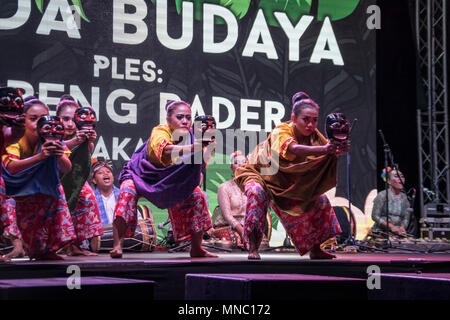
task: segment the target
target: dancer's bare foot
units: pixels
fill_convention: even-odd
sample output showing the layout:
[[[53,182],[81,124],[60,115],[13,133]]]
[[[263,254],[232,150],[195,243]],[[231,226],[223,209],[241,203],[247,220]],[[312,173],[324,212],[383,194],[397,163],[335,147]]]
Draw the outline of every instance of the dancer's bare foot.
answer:
[[[127,227],[125,221],[122,217],[118,216],[115,217],[113,224],[113,248],[110,252],[110,257],[113,258],[122,258],[123,252],[123,243],[125,234]]]
[[[197,249],[193,249],[191,246],[190,255],[192,257],[201,257],[214,258],[218,258],[218,255],[212,253],[202,248]]]
[[[257,238],[258,238],[255,231],[254,231],[250,233],[248,237],[249,243],[249,252],[248,259],[251,260],[260,260],[261,258],[258,252],[259,246],[259,244]]]
[[[331,259],[336,258],[336,256],[325,251],[320,248],[320,245],[316,245],[310,250],[309,255],[310,259]]]
[[[92,250],[92,252],[98,252],[101,245],[101,240],[100,236],[99,236],[92,238],[90,241],[90,246]]]
[[[98,256],[98,254],[94,252],[92,252],[88,250],[81,248],[80,248],[83,255],[86,256]]]
[[[36,260],[63,260],[65,259],[61,256],[60,256],[54,252],[50,252],[36,258]]]
[[[248,260],[260,260],[261,258],[258,252],[259,251],[254,251],[250,252],[248,256]]]
[[[88,250],[86,250],[74,244],[71,244],[66,250],[66,254],[69,256],[97,256],[99,255],[95,253]]]
[[[11,259],[23,257],[25,256],[25,251],[24,251],[22,243],[20,239],[17,239],[13,240],[13,245],[14,247],[12,251],[2,257],[6,261],[11,261]]]
[[[110,257],[113,258],[122,258],[123,253],[121,248],[114,248],[114,249],[110,251]]]

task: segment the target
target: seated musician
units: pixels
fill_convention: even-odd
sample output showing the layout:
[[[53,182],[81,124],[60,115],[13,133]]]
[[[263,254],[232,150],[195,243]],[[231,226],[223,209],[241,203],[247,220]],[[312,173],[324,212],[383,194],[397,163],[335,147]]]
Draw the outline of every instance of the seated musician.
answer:
[[[108,161],[96,161],[92,166],[91,172],[92,178],[92,183],[94,186],[94,192],[97,202],[99,208],[100,216],[103,225],[112,224],[114,217],[114,210],[119,193],[119,189],[114,184],[113,169]]]
[[[243,228],[246,212],[245,213],[247,198],[246,196],[236,184],[233,179],[232,179],[223,183],[219,186],[217,196],[219,207],[216,209],[218,214],[214,222],[214,227],[209,233],[214,239],[224,239],[232,242],[234,248],[242,246]],[[247,163],[247,158],[243,155],[241,151],[235,151],[230,157],[231,169],[233,176],[237,168]],[[263,241],[265,245],[268,245],[266,237],[264,237]]]
[[[94,187],[94,192],[98,206],[102,223],[102,225],[109,225],[113,223],[114,217],[114,211],[117,199],[119,195],[120,189],[113,184],[115,183],[111,161],[97,160],[97,161],[93,159],[93,163],[91,171],[92,183]],[[143,216],[141,212],[138,212],[138,220],[143,220]]]
[[[389,186],[388,193],[388,199],[389,225],[387,225],[386,208],[386,190],[380,191],[374,200],[374,203],[372,213],[372,218],[375,223],[370,232],[373,236],[381,231],[386,231],[387,227],[389,227],[389,231],[393,236],[406,237],[407,235],[407,229],[412,219],[413,219],[410,208],[410,204],[407,196],[404,191],[405,178],[401,172],[395,169],[391,170],[388,168],[387,174],[383,172],[382,177],[386,179]]]
[[[103,249],[102,244],[105,239],[109,239],[112,231],[109,225],[112,225],[114,218],[114,211],[120,190],[114,184],[114,176],[111,161],[93,159],[92,162],[93,162],[91,170],[91,179],[96,200],[98,205],[101,221],[104,228],[104,232],[101,237],[91,240],[90,246],[95,251]],[[140,212],[138,212],[138,220],[143,220],[142,216]]]

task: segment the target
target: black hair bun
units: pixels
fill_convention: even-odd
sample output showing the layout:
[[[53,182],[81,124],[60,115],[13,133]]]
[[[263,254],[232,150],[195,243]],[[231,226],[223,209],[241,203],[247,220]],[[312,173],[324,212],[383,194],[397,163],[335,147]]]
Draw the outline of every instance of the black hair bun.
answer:
[[[294,94],[292,98],[292,105],[293,105],[297,102],[306,99],[310,99],[309,95],[307,93],[303,92],[298,92]]]
[[[67,100],[74,101],[75,103],[75,99],[69,94],[64,94],[60,97],[60,101]]]

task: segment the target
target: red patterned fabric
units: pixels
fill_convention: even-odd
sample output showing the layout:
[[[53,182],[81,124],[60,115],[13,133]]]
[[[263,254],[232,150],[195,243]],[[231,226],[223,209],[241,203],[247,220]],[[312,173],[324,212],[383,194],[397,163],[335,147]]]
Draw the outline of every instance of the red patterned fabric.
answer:
[[[189,238],[191,233],[209,230],[212,226],[210,217],[205,198],[201,190],[197,187],[189,198],[173,207],[168,209],[169,217],[171,222],[174,237],[177,242]],[[121,184],[119,196],[116,203],[115,212],[115,216],[123,218],[127,226],[126,237],[133,237],[137,223],[137,203],[140,196],[137,194],[135,185],[132,179],[127,179]]]
[[[137,194],[135,185],[133,179],[127,179],[122,182],[120,189],[119,195],[117,200],[114,212],[114,217],[122,217],[125,221],[127,228],[125,235],[127,237],[133,237],[137,224],[137,204],[139,197]]]
[[[83,186],[78,197],[78,202],[75,208],[71,213],[72,220],[77,238],[77,241],[80,242],[84,240],[88,240],[94,237],[99,236],[103,233],[103,228],[95,195],[93,191],[86,181],[86,183]]]
[[[275,206],[271,206],[274,211],[277,215],[299,254],[303,255],[310,251],[314,245],[320,244],[342,232],[336,216],[330,203],[325,195],[321,195],[317,200],[313,209],[299,216],[293,216],[282,211]],[[265,216],[270,201],[266,192],[260,183],[255,181],[251,181],[245,185],[245,193],[247,197],[246,216],[244,227],[244,244],[247,250],[249,250],[249,242],[248,238],[249,234],[255,231],[257,243],[260,244],[263,236],[266,221]]]
[[[2,234],[6,237],[14,239],[22,239],[22,237],[17,224],[15,202],[16,201],[12,198],[7,198],[4,204],[4,210],[6,210],[6,214],[8,215],[9,223],[9,225],[4,228],[4,233]]]
[[[6,211],[5,203],[6,201],[5,186],[4,181],[2,177],[0,177],[0,203],[1,207],[0,214],[0,228],[3,228],[9,225],[10,224],[7,212]]]
[[[169,217],[171,222],[175,241],[181,241],[190,238],[191,233],[205,232],[211,228],[212,228],[212,224],[204,194],[198,186],[189,198],[173,207],[168,209]]]
[[[55,252],[61,248],[67,243],[76,239],[75,232],[67,205],[61,185],[59,191],[59,196],[57,199],[47,195],[37,194],[15,198],[16,202],[16,210],[17,224],[22,235],[25,249],[31,259],[40,257],[51,252]]]
[[[15,207],[15,200],[6,196],[5,193],[5,187],[4,183],[3,178],[0,177],[0,202],[1,206],[0,213],[0,228],[3,232],[3,236],[10,238],[16,238],[21,239],[21,235],[17,225]]]

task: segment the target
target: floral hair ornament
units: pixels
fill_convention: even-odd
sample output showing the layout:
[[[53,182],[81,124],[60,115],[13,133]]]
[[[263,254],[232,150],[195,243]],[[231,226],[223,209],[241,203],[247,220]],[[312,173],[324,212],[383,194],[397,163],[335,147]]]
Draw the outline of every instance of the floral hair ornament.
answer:
[[[239,150],[238,150],[234,152],[230,155],[230,163],[234,163],[234,159],[238,156],[242,155],[242,152]]]
[[[386,169],[383,169],[382,174],[381,172],[381,177],[384,182],[386,182],[387,173],[389,174],[391,170],[392,172],[392,168],[388,166],[386,171]]]

